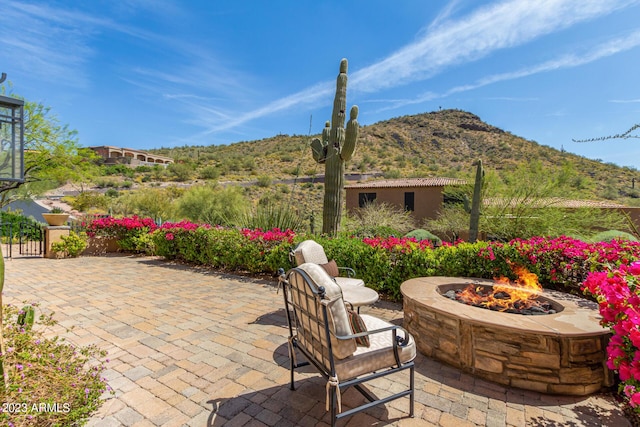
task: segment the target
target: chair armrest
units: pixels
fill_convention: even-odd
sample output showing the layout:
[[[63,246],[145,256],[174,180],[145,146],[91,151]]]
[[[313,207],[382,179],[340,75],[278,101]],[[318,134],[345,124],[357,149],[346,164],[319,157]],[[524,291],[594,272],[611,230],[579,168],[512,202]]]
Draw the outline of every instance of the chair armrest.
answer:
[[[340,271],[342,270],[346,271],[348,277],[350,278],[355,277],[355,270],[349,267],[338,267],[339,272]]]
[[[342,336],[333,335],[337,338],[335,339],[343,340],[352,339],[384,332],[390,331],[394,330],[395,344],[400,346],[404,346],[408,344],[409,338],[409,332],[400,326],[396,325],[390,325],[390,326],[382,328],[367,331],[359,333]],[[396,332],[397,330],[401,330],[404,334],[404,338],[398,336]]]

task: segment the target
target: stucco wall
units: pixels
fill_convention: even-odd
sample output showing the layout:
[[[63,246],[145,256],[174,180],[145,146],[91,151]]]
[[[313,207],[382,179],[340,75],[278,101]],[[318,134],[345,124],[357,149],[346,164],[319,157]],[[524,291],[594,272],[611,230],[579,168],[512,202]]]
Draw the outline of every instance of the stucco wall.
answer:
[[[414,192],[414,210],[413,215],[418,225],[422,223],[423,219],[434,219],[441,208],[443,203],[442,187],[432,187],[374,188],[346,188],[346,209],[351,213],[359,207],[359,193],[376,193],[376,201],[389,203],[403,209],[405,201],[405,193],[410,192]]]

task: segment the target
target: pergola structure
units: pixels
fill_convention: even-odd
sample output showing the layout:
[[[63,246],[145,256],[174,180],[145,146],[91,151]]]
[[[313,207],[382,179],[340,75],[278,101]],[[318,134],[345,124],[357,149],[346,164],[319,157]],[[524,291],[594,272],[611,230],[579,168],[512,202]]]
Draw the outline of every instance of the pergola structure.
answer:
[[[24,181],[24,101],[19,99],[5,96],[0,96],[0,181],[8,181],[19,182]],[[5,74],[0,81],[4,80]]]

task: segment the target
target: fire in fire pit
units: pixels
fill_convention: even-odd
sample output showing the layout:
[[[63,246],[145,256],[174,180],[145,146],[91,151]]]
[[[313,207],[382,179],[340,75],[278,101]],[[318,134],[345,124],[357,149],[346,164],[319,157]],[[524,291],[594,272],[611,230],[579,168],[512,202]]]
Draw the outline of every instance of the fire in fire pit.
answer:
[[[513,269],[517,276],[516,282],[511,283],[507,277],[496,278],[493,286],[470,284],[463,289],[456,289],[447,291],[444,296],[464,304],[496,311],[527,315],[533,315],[552,314],[557,312],[551,303],[540,297],[542,290],[536,275],[523,267],[513,266]]]

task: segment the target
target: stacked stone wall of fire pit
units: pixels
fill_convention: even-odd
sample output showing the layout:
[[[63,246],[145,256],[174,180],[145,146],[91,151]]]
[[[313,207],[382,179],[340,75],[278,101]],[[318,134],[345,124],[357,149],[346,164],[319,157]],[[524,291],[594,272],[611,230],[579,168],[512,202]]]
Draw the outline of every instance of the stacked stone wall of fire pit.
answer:
[[[605,349],[610,333],[599,325],[597,308],[581,298],[555,292],[545,292],[545,296],[562,305],[562,311],[556,314],[537,316],[526,316],[492,311],[464,305],[443,296],[438,292],[438,287],[444,285],[449,288],[452,283],[463,284],[467,280],[478,280],[446,277],[430,277],[409,280],[402,285],[404,300],[404,325],[416,338],[418,349],[425,355],[442,361],[479,377],[505,385],[552,394],[587,395],[613,385],[613,374],[607,369]]]

